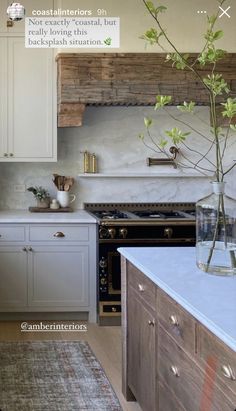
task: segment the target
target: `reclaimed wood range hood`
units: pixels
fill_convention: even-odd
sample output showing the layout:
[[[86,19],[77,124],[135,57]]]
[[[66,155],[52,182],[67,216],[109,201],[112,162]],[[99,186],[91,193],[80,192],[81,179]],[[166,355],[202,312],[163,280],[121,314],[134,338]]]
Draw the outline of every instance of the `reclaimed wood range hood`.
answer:
[[[173,95],[173,106],[186,101],[194,101],[199,105],[208,105],[208,95],[206,91],[192,73],[186,71],[173,68],[171,62],[166,62],[166,54],[156,53],[59,53],[56,58],[58,69],[58,127],[81,126],[86,105],[154,105],[156,94]],[[216,65],[219,71],[227,82],[231,90],[231,97],[236,97],[236,54],[231,53]],[[210,72],[209,68],[205,67],[200,70],[206,75]],[[197,54],[191,54],[191,62],[196,58]],[[219,102],[225,100],[223,95]]]

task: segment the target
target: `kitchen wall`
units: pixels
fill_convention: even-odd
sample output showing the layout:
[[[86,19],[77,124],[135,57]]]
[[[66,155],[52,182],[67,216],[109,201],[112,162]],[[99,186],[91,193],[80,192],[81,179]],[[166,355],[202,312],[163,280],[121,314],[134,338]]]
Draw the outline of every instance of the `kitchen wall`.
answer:
[[[31,185],[41,185],[48,188],[52,197],[55,197],[56,191],[51,180],[53,172],[76,177],[76,183],[72,190],[77,196],[75,207],[81,207],[84,202],[147,202],[170,201],[195,201],[209,192],[209,177],[184,177],[183,173],[168,166],[159,166],[147,167],[146,158],[158,155],[148,149],[138,137],[139,133],[145,131],[143,120],[144,116],[151,116],[155,119],[157,114],[152,107],[88,107],[85,114],[83,127],[77,128],[59,129],[58,142],[58,163],[18,163],[8,164],[3,162],[0,166],[0,185],[1,189],[0,204],[1,209],[17,208],[22,209],[34,204],[32,193],[14,193],[14,184],[25,184],[27,188]],[[153,178],[148,177],[142,178],[85,178],[76,176],[83,171],[83,155],[81,151],[87,150],[97,153],[100,173],[160,173],[160,176]],[[153,130],[153,136],[163,135],[165,130],[174,126],[175,122],[165,113],[160,113],[154,123]],[[192,127],[196,127],[204,133],[206,126],[204,122],[208,121],[209,117],[208,109],[199,107],[197,113],[198,119],[190,119]],[[236,183],[235,172],[233,172],[228,179],[227,192],[236,197]],[[202,140],[194,134],[188,138],[188,144],[202,151]],[[234,146],[232,146],[228,158],[229,162],[233,157]],[[173,116],[177,114],[177,108],[168,109]],[[184,170],[186,175],[192,174],[192,170]],[[166,173],[170,174],[168,178],[161,176]],[[178,178],[174,177],[176,173],[180,175]],[[145,141],[150,144],[149,140]]]

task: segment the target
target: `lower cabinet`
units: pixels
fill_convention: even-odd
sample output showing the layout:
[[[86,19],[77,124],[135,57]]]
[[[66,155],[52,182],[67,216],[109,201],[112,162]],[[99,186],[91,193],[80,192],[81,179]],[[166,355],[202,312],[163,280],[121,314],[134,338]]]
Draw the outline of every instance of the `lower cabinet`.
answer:
[[[128,313],[129,332],[128,349],[129,354],[128,361],[128,384],[143,410],[148,411],[154,411],[155,397],[155,321],[152,311],[145,306],[135,291],[134,292],[130,286],[129,291],[129,301],[130,301]]]
[[[61,307],[86,307],[89,303],[89,287],[88,256],[88,246],[34,246],[29,253],[29,306],[34,307],[47,307],[51,306],[61,309]]]
[[[7,247],[0,247],[0,309],[3,310],[11,308],[23,307],[27,307],[27,280],[28,262],[27,255],[20,246],[9,246]]]
[[[51,224],[39,225],[28,225],[17,226],[0,224],[0,312],[88,312],[90,322],[96,322],[96,228],[95,224],[88,225],[84,224],[62,225]]]
[[[123,393],[127,400],[131,400],[135,397],[143,411],[236,411],[236,354],[201,324],[163,291],[153,283],[140,271],[122,257],[122,288],[123,292],[122,309],[123,355],[122,387]],[[155,295],[155,303],[152,302]]]

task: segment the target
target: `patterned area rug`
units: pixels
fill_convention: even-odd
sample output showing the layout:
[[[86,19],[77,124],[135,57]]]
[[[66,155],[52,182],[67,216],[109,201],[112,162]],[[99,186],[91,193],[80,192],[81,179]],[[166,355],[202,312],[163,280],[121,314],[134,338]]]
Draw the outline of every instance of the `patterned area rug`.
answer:
[[[98,361],[92,352],[88,343],[79,341],[75,342],[53,341],[46,341],[40,342],[37,341],[33,342],[14,342],[0,343],[0,411],[73,411],[78,410],[85,411],[122,411],[120,404],[105,374]]]

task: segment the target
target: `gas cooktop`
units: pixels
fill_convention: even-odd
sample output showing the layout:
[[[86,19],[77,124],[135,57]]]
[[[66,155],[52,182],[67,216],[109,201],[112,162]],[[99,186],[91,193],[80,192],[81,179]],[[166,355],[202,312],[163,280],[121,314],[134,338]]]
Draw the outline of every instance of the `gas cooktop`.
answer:
[[[175,221],[180,220],[195,220],[195,203],[143,203],[111,204],[90,204],[85,204],[85,209],[102,222],[106,221],[108,222],[113,220],[117,221],[129,220],[138,222],[145,221],[152,221],[171,220]]]

